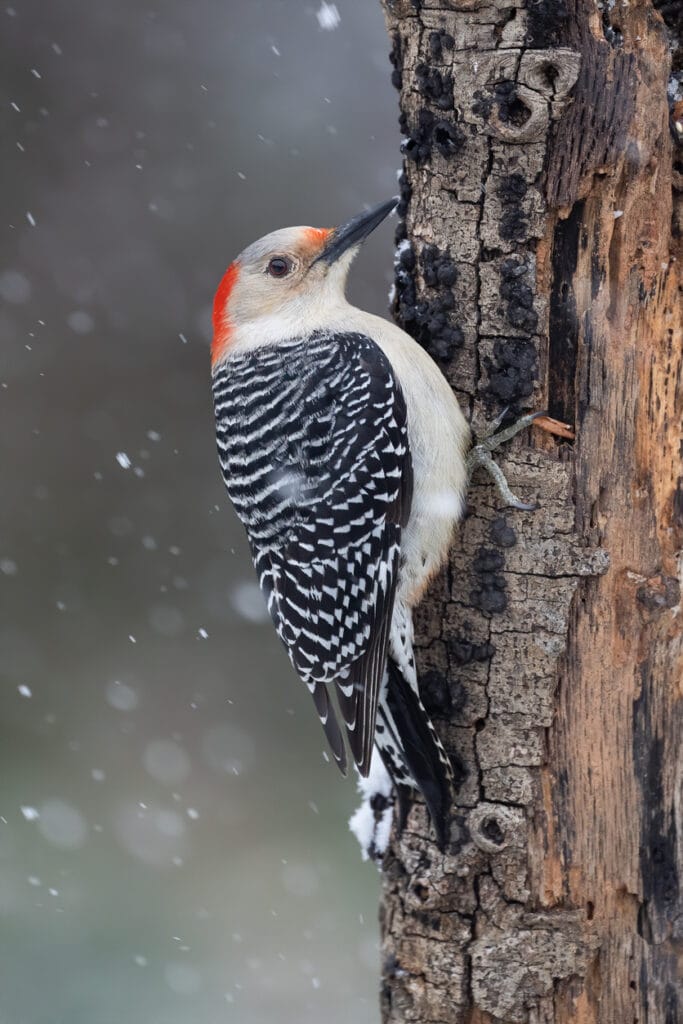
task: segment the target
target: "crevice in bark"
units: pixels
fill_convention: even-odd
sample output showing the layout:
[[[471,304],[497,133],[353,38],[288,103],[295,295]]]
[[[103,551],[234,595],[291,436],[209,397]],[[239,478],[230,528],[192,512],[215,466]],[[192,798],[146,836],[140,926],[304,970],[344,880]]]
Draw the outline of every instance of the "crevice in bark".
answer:
[[[548,407],[550,415],[564,422],[576,423],[576,376],[580,328],[574,291],[574,278],[577,268],[584,203],[579,201],[572,208],[568,216],[557,223],[554,234],[552,257],[552,278],[549,314]]]

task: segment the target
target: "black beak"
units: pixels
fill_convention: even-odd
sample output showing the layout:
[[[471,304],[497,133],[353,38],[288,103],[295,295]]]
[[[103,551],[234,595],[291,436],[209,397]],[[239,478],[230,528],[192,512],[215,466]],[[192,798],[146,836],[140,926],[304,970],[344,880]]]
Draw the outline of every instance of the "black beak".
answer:
[[[333,263],[346,251],[353,246],[361,243],[387,216],[395,208],[399,201],[399,197],[395,197],[390,200],[380,204],[360,214],[333,230],[327,243],[315,262],[321,260],[329,264]]]

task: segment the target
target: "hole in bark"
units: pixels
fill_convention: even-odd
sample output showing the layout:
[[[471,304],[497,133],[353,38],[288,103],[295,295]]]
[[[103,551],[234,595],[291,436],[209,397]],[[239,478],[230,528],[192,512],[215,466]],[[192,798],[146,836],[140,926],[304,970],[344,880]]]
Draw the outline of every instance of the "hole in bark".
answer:
[[[594,905],[592,901],[587,901],[586,906],[586,912],[587,920],[589,921],[593,920],[594,912]]]
[[[516,96],[509,104],[507,109],[508,121],[516,127],[522,127],[528,121],[531,116],[531,110]]]
[[[542,66],[541,70],[544,80],[553,93],[555,92],[555,84],[559,75],[559,71],[557,67],[551,63],[547,63]]]
[[[495,817],[491,817],[484,820],[481,825],[480,830],[483,836],[493,844],[499,846],[504,842],[504,833]]]

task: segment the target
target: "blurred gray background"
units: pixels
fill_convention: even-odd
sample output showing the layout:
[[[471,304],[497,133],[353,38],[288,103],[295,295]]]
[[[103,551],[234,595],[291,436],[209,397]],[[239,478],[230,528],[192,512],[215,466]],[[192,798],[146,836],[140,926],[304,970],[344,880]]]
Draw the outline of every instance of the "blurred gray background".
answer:
[[[288,223],[329,226],[394,193],[398,158],[395,96],[389,84],[388,46],[378,0],[337,0],[337,11],[296,0],[14,0],[0,10],[3,91],[0,283],[1,532],[0,547],[0,1024],[376,1023],[378,872],[363,862],[346,822],[356,803],[355,787],[326,762],[318,719],[264,615],[242,532],[222,490],[215,454],[208,363],[210,309],[214,288],[233,255],[257,236]],[[350,295],[362,306],[384,313],[391,274],[391,224],[373,236],[354,269]]]

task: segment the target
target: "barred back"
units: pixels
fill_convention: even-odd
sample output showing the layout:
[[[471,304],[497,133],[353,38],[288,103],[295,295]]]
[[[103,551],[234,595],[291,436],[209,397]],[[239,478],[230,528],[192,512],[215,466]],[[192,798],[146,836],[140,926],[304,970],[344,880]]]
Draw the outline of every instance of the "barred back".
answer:
[[[399,558],[401,530],[408,518],[412,485],[404,399],[386,356],[370,338],[357,333],[320,334],[237,352],[215,367],[213,385],[219,459],[229,496],[247,532],[257,573],[279,636],[286,645],[293,665],[315,695],[317,685],[335,681],[353,752],[362,770],[369,765],[379,688],[384,669]]]

